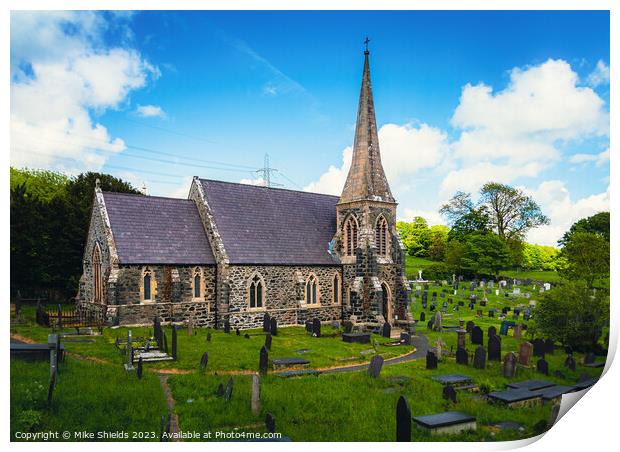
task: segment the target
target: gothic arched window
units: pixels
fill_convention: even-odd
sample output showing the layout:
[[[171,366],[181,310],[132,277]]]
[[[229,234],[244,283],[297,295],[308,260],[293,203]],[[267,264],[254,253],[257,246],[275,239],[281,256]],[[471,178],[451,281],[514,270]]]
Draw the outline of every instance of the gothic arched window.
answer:
[[[377,220],[375,227],[375,243],[376,249],[378,254],[383,256],[387,255],[388,231],[388,227],[386,219],[381,215]]]
[[[148,267],[144,267],[142,278],[143,292],[142,290],[143,296],[143,301],[153,301],[153,290],[155,281],[154,279],[152,270]]]
[[[99,244],[96,242],[93,251],[92,263],[93,289],[93,298],[95,303],[103,303],[103,280],[102,271],[101,252]]]
[[[351,215],[345,222],[344,227],[344,241],[345,253],[347,256],[351,256],[355,255],[355,251],[357,247],[358,241],[358,224],[354,216]]]
[[[335,304],[340,304],[341,300],[341,287],[340,276],[337,272],[334,276],[333,280],[332,295],[333,293],[332,299],[332,303]]]
[[[250,309],[263,308],[264,302],[265,288],[263,280],[259,274],[255,274],[249,281],[248,290],[249,305]]]
[[[308,278],[306,282],[306,296],[305,300],[307,305],[314,305],[318,304],[319,299],[318,286],[318,281],[317,277],[312,273]]]
[[[193,273],[193,298],[196,299],[200,299],[202,296],[202,269],[199,267],[195,267]]]

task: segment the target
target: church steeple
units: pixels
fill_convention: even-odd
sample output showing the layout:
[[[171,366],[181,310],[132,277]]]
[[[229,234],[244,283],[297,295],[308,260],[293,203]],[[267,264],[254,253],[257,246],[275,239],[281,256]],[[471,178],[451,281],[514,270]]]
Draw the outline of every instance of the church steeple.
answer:
[[[366,46],[361,90],[360,94],[351,167],[339,202],[340,204],[354,201],[369,200],[374,201],[395,202],[388,184],[381,162],[379,145],[370,75],[368,43],[368,38],[365,42]]]

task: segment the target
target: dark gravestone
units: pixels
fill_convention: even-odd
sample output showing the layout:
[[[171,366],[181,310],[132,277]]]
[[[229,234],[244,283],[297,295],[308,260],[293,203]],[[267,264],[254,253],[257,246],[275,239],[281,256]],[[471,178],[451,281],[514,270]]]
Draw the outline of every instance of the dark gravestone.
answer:
[[[482,329],[478,326],[474,326],[471,332],[471,340],[472,344],[483,345],[483,333]]]
[[[437,356],[433,352],[429,350],[426,355],[426,369],[430,370],[437,369]]]
[[[344,321],[343,324],[344,332],[347,333],[351,333],[353,329],[353,323],[350,321]]]
[[[557,370],[555,371],[554,371],[553,375],[558,378],[565,379],[566,379],[566,375],[562,372],[558,370]]]
[[[495,309],[492,309],[488,311],[488,317],[490,318],[494,318],[495,314]]]
[[[541,374],[547,375],[549,374],[549,370],[548,363],[544,358],[542,358],[537,361],[536,367],[538,373],[543,373]]]
[[[238,328],[236,328],[235,332],[236,330],[236,335],[239,336],[240,336],[240,329]]]
[[[407,398],[403,396],[400,396],[397,403],[396,412],[396,442],[411,442],[411,412]]]
[[[519,364],[526,367],[530,366],[531,359],[533,347],[532,343],[526,342],[520,344],[519,353]]]
[[[545,344],[543,340],[539,338],[538,338],[533,341],[532,346],[533,344],[533,355],[539,357],[544,358],[545,354]]]
[[[400,337],[400,342],[405,345],[411,345],[411,336],[409,333],[405,332],[401,332]]]
[[[202,356],[200,362],[200,368],[201,372],[204,372],[207,366],[208,362],[208,352],[204,352]]]
[[[208,333],[207,336],[207,342],[210,342],[212,338],[212,334],[210,333]]]
[[[230,377],[227,383],[226,388],[224,394],[224,398],[227,402],[228,401],[231,399],[232,395],[234,382],[232,377]]]
[[[141,357],[139,357],[137,369],[137,375],[139,379],[141,379],[143,374],[143,358]]]
[[[424,322],[425,320],[425,312],[421,312],[420,315],[420,322]]]
[[[485,369],[486,367],[486,351],[484,347],[480,346],[476,348],[474,356],[473,364],[474,368],[479,369]]]
[[[274,433],[276,428],[275,419],[272,413],[267,413],[265,420],[265,424],[266,428],[269,433]]]
[[[585,356],[584,359],[584,363],[585,365],[592,364],[594,363],[596,359],[596,355],[592,352],[588,352]]]
[[[311,320],[307,320],[305,323],[305,328],[308,333],[312,334],[313,330],[313,323]]]
[[[456,355],[456,363],[459,364],[464,365],[468,365],[468,355],[467,350],[461,347],[460,346],[457,350]]]
[[[168,346],[167,336],[165,332],[163,332],[163,349],[166,354],[168,354],[169,351]]]
[[[503,377],[508,378],[514,378],[516,374],[517,366],[517,356],[512,352],[508,352],[505,356],[503,360],[503,364],[502,373]]]
[[[551,339],[546,339],[545,342],[545,354],[553,354],[554,352],[554,341]]]
[[[567,355],[566,360],[565,358],[564,366],[570,369],[570,370],[575,371],[576,367],[576,362],[572,355]]]
[[[260,374],[264,375],[267,374],[268,368],[268,352],[267,347],[263,346],[260,351],[259,370]]]
[[[497,330],[495,326],[490,326],[488,329],[488,337],[496,336],[497,334]]]
[[[267,350],[271,350],[272,341],[272,337],[270,333],[267,333],[265,338],[265,342],[264,346],[265,346]]]
[[[272,336],[277,336],[278,332],[277,318],[271,318],[270,323],[270,332]]]
[[[573,353],[573,348],[569,345],[568,344],[565,348],[565,353],[568,355],[572,355]]]
[[[506,336],[508,333],[509,325],[507,321],[502,321],[500,328],[500,333],[498,334]]]
[[[230,325],[230,321],[227,319],[226,318],[224,325],[224,332],[227,334],[229,334],[231,329]]]
[[[224,396],[225,390],[225,388],[222,382],[218,386],[216,393],[219,397]]]
[[[342,339],[344,342],[351,343],[356,343],[369,344],[370,342],[370,333],[343,333],[342,335]]]
[[[249,339],[250,339],[250,335],[247,333],[245,333],[244,336],[244,338]]]
[[[382,336],[388,338],[392,337],[391,336],[391,326],[388,321],[383,324],[382,331]]]
[[[267,313],[265,313],[263,320],[263,332],[267,332],[266,333],[270,331],[270,315]]]
[[[321,335],[321,323],[319,319],[317,318],[315,318],[312,323],[312,333],[314,337],[320,337]]]
[[[382,356],[379,355],[375,355],[371,360],[368,368],[368,372],[370,376],[374,378],[378,378],[380,374],[383,364],[384,360]]]
[[[443,387],[443,390],[442,395],[443,399],[448,400],[454,403],[457,403],[457,395],[455,390],[451,384],[447,384],[447,385]]]
[[[473,321],[472,322],[471,320],[466,323],[466,329],[467,333],[471,333],[475,325]]]
[[[171,342],[172,348],[172,357],[175,362],[177,359],[177,329],[176,325],[173,325],[172,330],[172,344]]]
[[[488,349],[488,361],[501,361],[501,337],[496,335],[491,335],[493,336],[489,336],[487,345]]]

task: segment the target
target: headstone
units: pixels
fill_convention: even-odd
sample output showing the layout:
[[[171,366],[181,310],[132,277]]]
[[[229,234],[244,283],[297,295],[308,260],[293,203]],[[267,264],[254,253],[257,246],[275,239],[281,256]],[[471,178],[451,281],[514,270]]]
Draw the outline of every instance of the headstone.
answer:
[[[267,313],[266,312],[263,318],[263,331],[267,333],[268,332],[270,331],[270,315]]]
[[[482,329],[478,326],[474,326],[471,332],[471,340],[472,344],[483,345],[483,333]]]
[[[168,346],[167,336],[165,332],[165,331],[162,332],[163,338],[163,347],[164,353],[168,354],[169,351]]]
[[[265,346],[267,350],[271,350],[272,340],[272,338],[271,333],[267,333],[265,338],[265,342],[264,346]]]
[[[236,335],[239,336],[240,336],[240,328],[236,328]]]
[[[379,377],[384,360],[382,356],[378,355],[376,355],[372,357],[372,358],[369,365],[368,370],[369,375],[374,378],[378,378]]]
[[[306,320],[305,322],[305,326],[306,332],[312,334],[313,328],[313,322],[310,320]]]
[[[421,312],[420,315],[420,322],[424,322],[425,320],[425,312]]]
[[[204,372],[207,366],[208,362],[208,352],[204,352],[202,356],[200,362],[200,368],[201,372]]]
[[[224,323],[224,332],[227,334],[229,334],[231,330],[230,322],[229,319],[226,319]]]
[[[211,342],[212,336],[213,335],[209,332],[207,335],[207,342]]]
[[[504,378],[514,378],[516,374],[517,366],[517,359],[516,355],[512,352],[508,352],[504,357],[503,362],[502,374]]]
[[[436,369],[437,367],[437,356],[433,352],[429,350],[426,355],[426,369],[431,370]]]
[[[543,340],[539,338],[538,338],[533,341],[533,352],[534,356],[540,357],[544,357],[545,355],[545,344]]]
[[[390,338],[391,336],[391,326],[389,322],[385,322],[382,327],[382,336],[386,338]]]
[[[486,351],[483,346],[478,346],[475,351],[473,364],[474,368],[479,369],[485,369],[486,367]]]
[[[567,355],[566,360],[565,358],[564,366],[570,369],[570,370],[575,371],[576,367],[576,362],[572,355]]]
[[[134,370],[133,363],[133,351],[132,334],[131,330],[128,330],[127,336],[126,353],[126,357],[125,370],[130,371]]]
[[[542,358],[537,361],[536,368],[537,366],[537,372],[546,375],[550,374],[549,373],[548,362],[543,358]]]
[[[171,343],[172,347],[172,357],[175,362],[177,359],[177,329],[176,325],[172,325],[172,339]]]
[[[519,364],[529,368],[530,364],[533,349],[533,345],[530,342],[520,343],[519,354]]]
[[[501,337],[496,335],[490,335],[488,339],[488,361],[501,361]]]
[[[275,418],[274,418],[273,414],[269,413],[267,413],[265,420],[265,424],[266,428],[269,433],[274,433],[276,428]]]
[[[138,379],[140,379],[142,378],[143,370],[143,358],[140,356],[138,360],[137,373]]]
[[[489,339],[492,336],[496,336],[497,334],[497,330],[495,326],[490,326],[488,329],[488,334],[487,332]]]
[[[434,329],[435,331],[440,332],[442,331],[442,316],[441,312],[436,312],[436,313],[434,317],[434,323],[433,321]]]
[[[451,401],[453,403],[457,403],[457,395],[455,390],[451,384],[448,384],[443,387],[443,390],[442,395],[443,399]]]
[[[316,317],[313,321],[312,326],[312,332],[314,337],[320,337],[321,335],[321,323],[319,319],[317,318]]]
[[[408,401],[406,397],[401,395],[398,400],[396,410],[396,442],[411,442],[411,412]]]
[[[189,336],[193,336],[193,320],[191,317],[188,319],[187,326],[187,335]]]
[[[257,416],[260,412],[261,407],[260,394],[260,378],[258,374],[254,373],[252,377],[252,385],[251,406],[251,410],[253,415]]]
[[[247,333],[245,333],[244,336],[245,339],[250,339],[250,335]]]
[[[458,347],[456,353],[456,363],[459,364],[464,365],[468,365],[468,354],[466,349],[464,348]]]
[[[554,341],[551,339],[546,339],[545,342],[545,354],[551,354],[551,356],[554,352]]]
[[[225,392],[225,388],[222,382],[218,386],[216,393],[217,395],[221,397],[224,396]]]
[[[596,355],[592,352],[588,352],[585,356],[584,359],[584,363],[585,365],[592,364],[594,363],[596,359]]]
[[[270,332],[272,336],[277,336],[278,332],[278,329],[277,320],[275,317],[270,319]]]
[[[411,345],[411,336],[409,333],[405,332],[401,332],[400,338],[400,342],[405,345]]]
[[[267,374],[268,368],[268,352],[267,347],[263,346],[260,351],[259,370],[260,374],[264,375]]]
[[[350,321],[346,321],[344,322],[343,323],[344,333],[346,333],[348,334],[352,332],[353,328],[353,323]]]
[[[475,325],[473,321],[472,322],[471,320],[466,323],[466,329],[467,333],[471,333]]]
[[[232,377],[230,377],[227,383],[226,388],[224,394],[224,399],[229,402],[232,396],[234,382]]]
[[[522,338],[522,329],[521,325],[515,325],[515,326],[513,329],[513,337],[518,339]]]
[[[504,335],[505,337],[508,333],[509,325],[507,321],[502,321],[500,328],[500,335]]]

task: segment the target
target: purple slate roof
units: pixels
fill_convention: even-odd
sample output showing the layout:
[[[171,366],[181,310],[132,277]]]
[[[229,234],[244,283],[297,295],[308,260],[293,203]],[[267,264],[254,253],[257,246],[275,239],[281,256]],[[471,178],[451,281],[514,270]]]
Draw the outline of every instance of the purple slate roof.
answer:
[[[105,192],[103,194],[120,263],[125,264],[170,264],[189,265],[200,264],[207,265],[216,263],[209,244],[195,203],[190,200]]]
[[[336,231],[336,204],[340,198],[335,196],[288,190],[201,179],[202,186],[230,261],[234,264],[332,265],[340,263],[328,252],[329,244]]]

